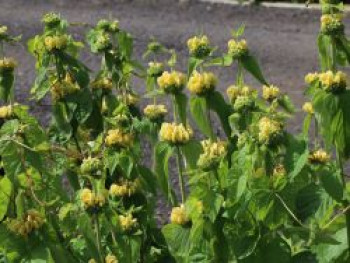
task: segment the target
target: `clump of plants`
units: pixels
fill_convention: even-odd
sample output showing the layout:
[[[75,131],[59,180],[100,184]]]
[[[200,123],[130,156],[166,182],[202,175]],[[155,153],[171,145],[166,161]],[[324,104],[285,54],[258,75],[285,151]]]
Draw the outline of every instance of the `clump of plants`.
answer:
[[[130,262],[347,262],[350,258],[350,197],[345,168],[350,154],[350,93],[344,67],[350,63],[350,44],[344,32],[342,3],[322,2],[322,14],[318,39],[320,71],[305,75],[305,94],[309,100],[302,107],[305,117],[301,134],[291,134],[287,128],[287,122],[297,111],[286,93],[268,81],[243,36],[244,26],[233,31],[225,52],[219,52],[206,35],[197,35],[188,40],[188,68],[178,68],[176,53],[155,41],[150,42],[143,57],[145,64],[133,58],[133,37],[114,20],[101,20],[86,34],[86,43],[94,54],[101,58],[100,70],[93,72],[80,60],[79,54],[84,45],[70,35],[68,22],[55,13],[45,14],[42,20],[43,32],[28,41],[29,52],[36,58],[36,78],[31,91],[33,101],[51,100],[50,123],[44,126],[29,113],[29,107],[16,102],[14,87],[17,61],[5,55],[6,46],[17,42],[18,38],[11,35],[6,26],[0,26],[0,97],[3,104],[0,108],[0,237],[0,255],[3,262]],[[220,81],[214,73],[214,67],[233,71],[233,81],[224,94],[219,91]],[[159,197],[171,207],[166,224],[159,224],[156,204]],[[244,82],[247,74],[252,75],[261,87],[260,91]],[[133,83],[134,78],[143,79],[145,89],[137,93]],[[143,150],[146,141],[151,145],[151,154]],[[149,103],[143,109],[138,105],[141,98]],[[151,158],[151,165],[143,161],[148,153]],[[169,172],[174,164],[177,173]],[[175,175],[179,184],[172,184]]]

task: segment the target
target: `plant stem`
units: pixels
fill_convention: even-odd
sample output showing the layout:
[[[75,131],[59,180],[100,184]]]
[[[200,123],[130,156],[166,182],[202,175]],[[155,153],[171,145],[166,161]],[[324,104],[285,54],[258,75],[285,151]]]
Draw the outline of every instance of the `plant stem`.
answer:
[[[174,97],[177,95],[172,95],[173,109],[173,114],[174,122],[177,122],[178,116],[178,110],[176,102],[176,98]]]
[[[282,205],[294,220],[301,226],[307,228],[297,217],[291,210],[288,206],[284,201],[281,196],[277,193],[275,193],[275,196],[278,198]]]
[[[210,109],[208,107],[208,102],[206,97],[205,102],[205,110],[207,117],[208,122],[210,127],[210,140],[213,141],[217,138],[216,137],[214,133],[212,124],[211,120],[211,116]]]
[[[96,235],[96,239],[97,247],[100,259],[100,262],[104,262],[101,248],[101,243],[100,230],[100,226],[98,216],[99,215],[95,214],[94,219]]]
[[[183,204],[184,203],[186,199],[185,192],[184,180],[183,175],[182,159],[181,152],[179,146],[176,146],[177,152],[177,164],[178,170],[179,182],[181,194],[181,199]]]

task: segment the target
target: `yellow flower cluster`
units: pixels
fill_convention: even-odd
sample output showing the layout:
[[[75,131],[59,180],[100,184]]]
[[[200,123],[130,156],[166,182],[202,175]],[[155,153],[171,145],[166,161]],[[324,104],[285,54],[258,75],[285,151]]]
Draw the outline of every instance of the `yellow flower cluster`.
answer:
[[[131,93],[128,93],[123,96],[122,95],[118,96],[118,99],[122,101],[128,106],[134,106],[138,103],[140,99],[139,96],[136,95]]]
[[[81,191],[80,198],[81,200],[84,205],[85,208],[98,207],[103,207],[106,202],[105,196],[104,195],[99,193],[97,194],[96,194],[89,189],[85,188]]]
[[[122,215],[119,216],[119,222],[121,227],[123,231],[128,231],[135,227],[137,224],[137,219],[133,217],[131,213],[128,214],[124,216]]]
[[[343,18],[342,14],[325,14],[321,16],[321,30],[323,33],[331,35],[336,34],[343,33],[344,31]]]
[[[207,56],[210,52],[210,45],[209,40],[207,36],[203,35],[204,36],[195,36],[189,39],[188,38],[187,44],[189,51],[190,54],[195,56],[196,57],[203,57]]]
[[[57,50],[61,50],[67,47],[68,39],[67,35],[58,35],[56,36],[49,36],[45,37],[44,42],[45,46],[48,51]]]
[[[67,73],[64,80],[60,81],[56,80],[51,87],[51,91],[52,99],[55,101],[61,99],[70,94],[72,94],[80,90],[80,88],[77,82],[74,81],[72,77],[69,73]]]
[[[147,72],[149,76],[153,77],[157,77],[161,76],[164,70],[164,67],[162,63],[153,61],[154,62],[149,62],[148,65],[149,66]]]
[[[157,80],[159,87],[167,93],[175,93],[179,92],[183,89],[186,82],[186,78],[184,74],[180,72],[174,71],[170,72],[166,71],[162,73],[162,74]]]
[[[59,15],[52,12],[50,13],[48,13],[43,16],[42,21],[44,23],[48,26],[51,27],[53,27],[59,24],[61,20]]]
[[[170,219],[171,223],[173,224],[184,225],[189,222],[189,219],[186,212],[185,206],[182,204],[178,207],[174,207],[171,212]]]
[[[196,71],[195,71],[190,78],[188,82],[188,89],[189,89],[191,93],[198,95],[203,95],[214,89],[217,83],[217,79],[215,75],[214,74],[210,72],[206,72],[200,73]]]
[[[140,181],[141,180],[137,179],[133,181],[124,180],[117,184],[115,183],[110,186],[110,190],[109,191],[110,195],[120,197],[128,196],[129,197],[136,193],[139,190],[140,186]]]
[[[117,129],[113,129],[108,131],[105,140],[106,145],[109,146],[129,147],[133,144],[133,140],[134,138],[133,134],[125,132],[118,128]]]
[[[273,85],[268,86],[264,85],[263,88],[263,93],[262,95],[265,100],[270,101],[274,100],[275,99],[279,96],[280,92],[280,89],[277,87]]]
[[[251,89],[247,86],[240,87],[233,85],[232,85],[227,88],[226,92],[229,98],[232,102],[236,100],[239,96],[250,96],[252,93]]]
[[[117,258],[112,254],[108,254],[105,258],[105,263],[117,263],[119,262]]]
[[[146,117],[152,121],[161,120],[162,120],[167,113],[168,112],[165,106],[165,105],[160,104],[158,105],[152,104],[154,105],[147,105],[144,109],[144,113]]]
[[[173,144],[184,144],[188,142],[192,137],[193,136],[193,132],[191,128],[190,127],[186,127],[182,124],[170,123],[163,123],[160,130],[159,134],[161,140],[166,141]]]
[[[267,117],[264,117],[260,119],[258,124],[259,130],[259,132],[258,137],[260,142],[270,142],[268,141],[272,138],[271,137],[277,134],[281,131],[281,123],[278,122]]]
[[[309,114],[314,114],[314,110],[313,106],[311,102],[306,102],[305,104],[304,102],[303,108],[302,106],[303,111]]]
[[[330,159],[330,155],[325,151],[321,149],[311,152],[308,158],[311,163],[317,163],[322,164],[327,163]]]
[[[100,79],[99,79],[95,81],[91,84],[92,88],[96,89],[111,90],[113,88],[113,84],[111,79],[109,78],[102,78]]]
[[[308,73],[305,77],[305,83],[309,85],[313,83],[314,81],[318,80],[319,75],[316,71],[315,73]]]
[[[347,78],[346,74],[340,71],[338,71],[334,73],[330,70],[323,73],[320,73],[318,76],[320,82],[325,91],[329,91],[334,92],[341,91],[345,89],[346,89],[347,83],[346,77]]]
[[[13,69],[17,66],[17,62],[12,58],[2,58],[4,59],[0,59],[0,71],[10,71],[15,70]]]
[[[13,114],[13,109],[11,105],[7,105],[9,106],[4,106],[0,107],[0,119],[6,119],[10,118]]]
[[[40,228],[44,223],[44,219],[38,211],[34,210],[28,210],[26,214],[20,219],[11,219],[8,226],[11,231],[24,237],[27,237],[31,232]]]
[[[203,153],[200,155],[197,163],[199,167],[206,169],[214,168],[219,163],[220,159],[226,155],[227,151],[227,142],[223,141],[221,141],[213,142],[209,140],[205,140],[201,142],[201,144],[203,148]]]
[[[246,40],[242,40],[238,41],[234,39],[232,39],[228,41],[228,54],[237,59],[240,58],[248,53],[248,49]]]

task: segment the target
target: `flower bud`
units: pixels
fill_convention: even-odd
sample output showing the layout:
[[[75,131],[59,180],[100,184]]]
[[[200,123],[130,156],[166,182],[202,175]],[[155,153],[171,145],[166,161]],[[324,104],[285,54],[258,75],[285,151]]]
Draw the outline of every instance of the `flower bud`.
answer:
[[[168,112],[165,106],[166,105],[159,104],[161,105],[147,105],[144,109],[144,113],[147,118],[152,121],[162,121],[167,113]]]
[[[126,215],[120,215],[119,218],[119,222],[121,227],[124,232],[128,232],[129,231],[137,225],[137,219],[133,217],[131,213],[130,213]]]
[[[162,74],[164,71],[164,67],[162,63],[156,62],[149,62],[148,67],[147,73],[150,77],[154,77],[157,78],[162,75]]]
[[[189,222],[189,218],[187,216],[186,210],[184,205],[182,204],[178,207],[174,207],[171,212],[170,219],[171,223],[173,224],[184,225],[188,223]]]
[[[321,149],[320,149],[312,152],[311,152],[308,158],[311,163],[318,164],[324,164],[330,161],[330,155],[328,153]]]
[[[117,128],[118,129],[113,129],[108,131],[105,140],[106,146],[112,146],[123,147],[127,147],[125,148],[132,146],[134,137],[133,134],[126,132],[122,131],[121,129]]]
[[[189,50],[190,55],[191,55],[197,58],[203,58],[209,55],[211,51],[209,40],[207,36],[203,35],[204,36],[196,36],[191,38],[187,41],[187,45]]]
[[[272,85],[268,86],[264,85],[263,88],[263,95],[262,95],[264,99],[268,101],[272,101],[278,97],[280,93],[280,91],[278,87]]]
[[[302,106],[303,111],[309,114],[314,114],[314,110],[313,106],[311,102],[306,102],[305,104],[304,102],[303,108]]]
[[[248,54],[248,49],[247,45],[246,40],[242,40],[238,41],[234,39],[230,39],[228,43],[228,54],[232,56],[235,59],[239,59]]]

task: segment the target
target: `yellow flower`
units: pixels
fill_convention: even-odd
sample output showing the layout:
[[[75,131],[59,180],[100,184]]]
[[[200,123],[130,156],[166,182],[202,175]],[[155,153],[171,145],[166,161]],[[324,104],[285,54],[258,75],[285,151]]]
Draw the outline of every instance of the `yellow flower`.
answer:
[[[248,53],[248,49],[246,40],[242,40],[238,41],[234,39],[232,39],[228,41],[228,53],[234,58],[240,58]]]
[[[118,98],[124,102],[127,106],[133,106],[137,104],[139,102],[140,98],[136,95],[131,93],[128,93],[124,96],[119,96]]]
[[[106,202],[105,197],[103,194],[97,194],[93,193],[90,189],[85,188],[81,191],[80,196],[80,198],[85,208],[96,207],[100,207],[104,206],[105,202]]]
[[[96,263],[98,262],[94,259],[91,259],[87,262],[90,263]]]
[[[99,158],[95,158],[90,157],[83,159],[82,163],[80,167],[81,173],[84,174],[95,174],[101,169],[103,165],[100,159]]]
[[[167,113],[168,112],[165,106],[165,105],[160,104],[158,105],[148,105],[144,108],[144,112],[145,116],[151,120],[151,121],[162,120],[163,118]]]
[[[314,111],[313,106],[311,102],[306,102],[305,104],[304,102],[303,108],[302,106],[303,111],[309,114],[314,114]]]
[[[42,19],[42,22],[49,27],[53,27],[58,25],[61,21],[61,19],[59,15],[52,12],[45,14]]]
[[[11,231],[24,237],[28,236],[32,231],[39,229],[43,225],[45,221],[41,214],[36,210],[32,209],[27,211],[21,219],[13,219],[9,221],[9,225],[8,226]]]
[[[314,151],[311,154],[310,152],[309,158],[308,158],[311,163],[315,163],[322,164],[327,163],[330,159],[330,155],[328,153],[321,149]]]
[[[103,78],[99,79],[93,82],[91,86],[93,87],[91,88],[98,89],[111,90],[113,88],[113,84],[111,79],[109,78]]]
[[[137,179],[133,181],[124,180],[119,183],[115,183],[110,186],[110,188],[109,192],[111,196],[115,196],[120,197],[128,196],[129,197],[136,193],[139,189],[140,185],[140,183],[139,179]]]
[[[188,38],[187,44],[189,51],[190,54],[196,57],[200,57],[199,58],[207,56],[210,52],[210,45],[209,40],[207,36],[203,35],[204,36],[195,36],[189,39]]]
[[[341,33],[341,35],[344,31],[343,18],[342,14],[325,14],[321,16],[321,31],[325,34],[327,34],[332,35]]]
[[[160,130],[160,138],[161,140],[166,141],[173,144],[182,144],[186,143],[191,139],[193,135],[193,131],[190,127],[186,127],[182,124],[170,123],[163,123]]]
[[[188,84],[188,89],[189,89],[191,93],[198,95],[202,95],[208,92],[213,90],[215,88],[217,81],[217,79],[213,73],[209,72],[197,73],[199,72],[195,71],[190,78]]]
[[[325,91],[336,92],[345,90],[347,85],[346,74],[340,71],[334,73],[330,70],[319,74],[319,80],[322,86]]]
[[[116,257],[117,256],[111,255],[113,254],[108,254],[105,258],[105,263],[117,263],[119,262]]]
[[[67,35],[59,35],[57,36],[49,36],[45,37],[44,42],[45,46],[48,51],[51,51],[55,49],[57,50],[61,50],[67,47],[68,38]]]
[[[286,171],[284,166],[282,165],[284,164],[278,164],[278,165],[274,167],[273,172],[273,176],[284,176],[286,175]]]
[[[53,83],[51,87],[51,91],[52,99],[55,101],[61,99],[70,94],[72,94],[80,90],[80,86],[78,84],[68,72],[65,76],[64,80],[61,81],[57,80]]]
[[[222,158],[226,155],[227,151],[227,142],[218,140],[220,141],[213,142],[210,140],[205,140],[201,142],[203,149],[203,153],[200,155],[197,163],[200,168],[207,170],[214,168],[219,164],[221,158]]]
[[[171,223],[175,224],[184,225],[189,222],[189,219],[188,219],[185,207],[182,203],[179,207],[174,207],[171,212],[170,219]]]
[[[119,219],[120,225],[123,231],[128,231],[135,227],[137,223],[137,219],[133,217],[131,213],[128,214],[124,216],[122,215],[119,216]]]
[[[268,141],[272,138],[271,137],[279,133],[281,129],[281,124],[278,122],[267,117],[264,117],[260,119],[258,124],[259,130],[259,135],[258,133],[259,141],[262,142],[270,142]]]
[[[6,119],[10,118],[13,114],[13,109],[11,105],[7,105],[9,106],[4,106],[0,107],[0,119]]]
[[[159,87],[167,93],[176,93],[181,91],[184,87],[186,80],[186,78],[184,74],[176,71],[172,71],[172,72],[165,71],[157,80]]]
[[[280,93],[280,91],[278,87],[272,85],[268,86],[264,85],[263,88],[263,95],[262,95],[265,100],[271,101],[277,98]]]
[[[105,140],[106,145],[109,146],[129,147],[132,146],[134,136],[130,133],[125,132],[118,128],[117,129],[113,129],[108,131]]]
[[[305,77],[305,83],[309,85],[313,83],[314,81],[318,80],[319,75],[316,71],[315,73],[308,73]]]
[[[226,92],[228,96],[232,103],[233,102],[240,96],[243,96],[248,97],[252,94],[252,90],[247,86],[240,87],[235,85],[232,85],[227,88]]]
[[[7,29],[8,30],[7,26],[0,26],[0,39],[5,37],[7,33]]]
[[[8,58],[4,57],[6,58],[0,59],[0,71],[13,71],[16,66],[17,66],[17,62],[12,58]]]

